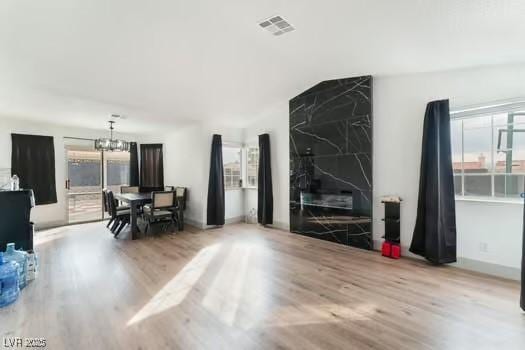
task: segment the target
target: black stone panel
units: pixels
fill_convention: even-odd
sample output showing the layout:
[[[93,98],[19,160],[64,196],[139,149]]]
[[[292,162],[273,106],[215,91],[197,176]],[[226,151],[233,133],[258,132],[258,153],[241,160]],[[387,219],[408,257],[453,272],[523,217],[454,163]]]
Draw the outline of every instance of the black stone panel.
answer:
[[[367,76],[323,82],[308,90],[290,101],[290,231],[314,237],[368,249],[372,248],[372,105],[372,77]]]

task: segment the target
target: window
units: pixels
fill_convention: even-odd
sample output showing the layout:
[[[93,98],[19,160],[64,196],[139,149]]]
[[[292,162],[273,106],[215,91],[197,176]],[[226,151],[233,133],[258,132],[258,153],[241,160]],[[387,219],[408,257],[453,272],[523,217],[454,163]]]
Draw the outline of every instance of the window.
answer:
[[[129,185],[130,169],[130,152],[105,152],[104,157],[106,162],[105,167],[106,174],[105,179],[106,182],[105,187],[119,194],[121,186],[125,186]]]
[[[223,144],[223,156],[224,178],[225,189],[256,188],[258,181],[258,172],[259,150],[257,146],[247,146],[243,147],[232,144]]]
[[[521,194],[524,190],[525,172],[525,111],[509,110],[507,106],[507,110],[492,110],[490,114],[485,113],[476,115],[472,114],[451,120],[452,155],[455,191],[457,196],[502,198],[519,200]]]
[[[247,158],[246,165],[246,187],[256,187],[258,182],[257,177],[258,177],[259,153],[259,149],[255,147],[250,147],[246,149]]]
[[[242,187],[241,178],[241,147],[223,146],[223,156],[224,178],[224,183],[225,189],[236,189]]]

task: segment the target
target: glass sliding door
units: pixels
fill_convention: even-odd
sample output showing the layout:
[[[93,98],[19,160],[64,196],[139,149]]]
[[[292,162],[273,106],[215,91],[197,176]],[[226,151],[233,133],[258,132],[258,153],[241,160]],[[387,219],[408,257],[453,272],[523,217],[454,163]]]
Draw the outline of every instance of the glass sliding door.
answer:
[[[104,188],[105,188],[119,194],[121,186],[129,186],[130,152],[104,152],[103,157]],[[106,213],[105,213],[106,217],[110,216]]]
[[[104,152],[94,150],[94,140],[88,140],[69,138],[65,138],[66,168],[66,198],[67,222],[70,224],[101,220],[110,216],[103,211],[102,189],[106,188],[116,193],[120,193],[120,187],[129,185],[129,170],[130,152]]]
[[[102,205],[103,163],[102,152],[94,150],[92,146],[82,145],[66,145],[67,177],[66,183],[67,203],[67,220],[69,224],[99,220],[103,218],[103,210]]]

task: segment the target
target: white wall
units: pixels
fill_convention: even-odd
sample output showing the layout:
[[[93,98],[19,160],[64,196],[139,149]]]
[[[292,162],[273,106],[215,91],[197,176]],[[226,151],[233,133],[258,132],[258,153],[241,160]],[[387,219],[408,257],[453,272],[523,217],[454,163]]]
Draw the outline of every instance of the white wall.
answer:
[[[400,195],[403,199],[401,217],[401,239],[406,251],[411,241],[416,215],[423,120],[426,103],[436,99],[450,98],[451,108],[525,96],[525,65],[506,65],[464,70],[374,78],[374,153],[373,157],[374,195],[374,214],[373,233],[374,239],[379,241],[384,232],[384,226],[381,220],[384,210],[379,198],[384,195]],[[481,261],[512,268],[519,267],[520,261],[522,206],[518,204],[457,202],[458,256],[463,260]],[[245,134],[247,140],[263,132],[270,132],[274,188],[274,217],[283,226],[289,226],[288,208],[289,170],[288,100],[284,101],[261,115],[258,122],[252,123],[246,127]],[[256,203],[256,196],[248,194],[245,204],[247,209]],[[487,243],[488,253],[480,252],[480,243]]]
[[[507,65],[445,72],[377,78],[374,83],[374,238],[379,239],[384,232],[384,226],[380,219],[384,210],[379,200],[382,195],[397,194],[403,198],[401,218],[401,238],[403,246],[408,246],[411,241],[416,215],[423,120],[426,105],[429,101],[450,97],[451,108],[525,96],[525,65]],[[458,257],[482,261],[505,266],[514,267],[519,266],[521,256],[515,247],[521,245],[521,206],[498,203],[457,202],[458,238]],[[480,242],[487,243],[489,254],[479,252]]]
[[[267,133],[270,135],[270,140],[272,171],[272,179],[274,202],[274,226],[285,229],[289,229],[289,131],[288,100],[286,100],[264,113],[258,121],[247,126],[244,132],[246,143],[258,143],[258,134]],[[257,208],[257,190],[247,190],[245,193],[245,210],[246,214],[252,208]]]
[[[209,160],[209,155],[204,130],[200,124],[195,124],[180,128],[166,135],[164,139],[164,153],[165,161],[164,166],[165,176],[164,174],[165,183],[175,186],[188,187],[187,208],[185,214],[185,220],[189,223],[200,227],[205,220],[205,195],[207,188],[207,179],[209,170],[206,165]]]
[[[39,123],[19,120],[12,118],[0,118],[0,168],[11,168],[11,133],[16,133],[42,135],[54,137],[55,154],[55,166],[56,180],[57,200],[57,204],[42,205],[35,207],[32,211],[31,218],[38,228],[57,225],[61,225],[66,223],[66,212],[67,208],[66,193],[64,186],[66,177],[66,164],[64,146],[64,136],[72,137],[91,138],[106,137],[109,133],[105,130],[97,130],[83,129],[59,126],[45,123]],[[147,138],[147,136],[124,134],[119,133],[120,137],[133,141],[141,142]]]
[[[221,134],[223,143],[230,143],[243,144],[243,130],[238,128],[228,128],[200,123],[195,123],[184,126],[164,135],[165,155],[165,183],[187,187],[189,192],[185,217],[188,223],[198,227],[205,227],[206,220],[207,198],[211,145],[213,134]],[[244,201],[243,190],[227,190],[225,194],[225,222],[240,221],[244,214]]]
[[[458,239],[458,256],[465,258],[520,269],[521,265],[521,230],[523,218],[523,205],[516,203],[502,203],[471,201],[464,200],[456,202]],[[483,243],[487,243],[486,250],[481,247]]]

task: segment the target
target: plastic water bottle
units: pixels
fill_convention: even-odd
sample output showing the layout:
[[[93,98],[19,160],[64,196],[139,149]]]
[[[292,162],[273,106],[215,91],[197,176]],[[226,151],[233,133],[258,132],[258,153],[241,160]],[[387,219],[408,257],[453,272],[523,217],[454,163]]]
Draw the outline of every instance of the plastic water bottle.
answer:
[[[4,260],[3,252],[0,252],[0,308],[10,304],[15,301],[18,297],[20,292],[19,285],[19,276],[18,272],[19,268],[16,262],[8,261],[10,262]]]
[[[20,189],[19,182],[19,177],[15,174],[14,174],[11,179],[11,190],[14,191],[18,191]]]
[[[12,261],[16,262],[19,266],[19,283],[20,289],[23,289],[26,285],[27,258],[27,253],[19,250],[15,250],[15,243],[8,243],[6,251],[4,254],[4,261]]]
[[[27,252],[27,268],[26,277],[27,283],[28,283],[36,278],[38,274],[38,258],[35,252],[31,250],[30,250],[28,251]]]

